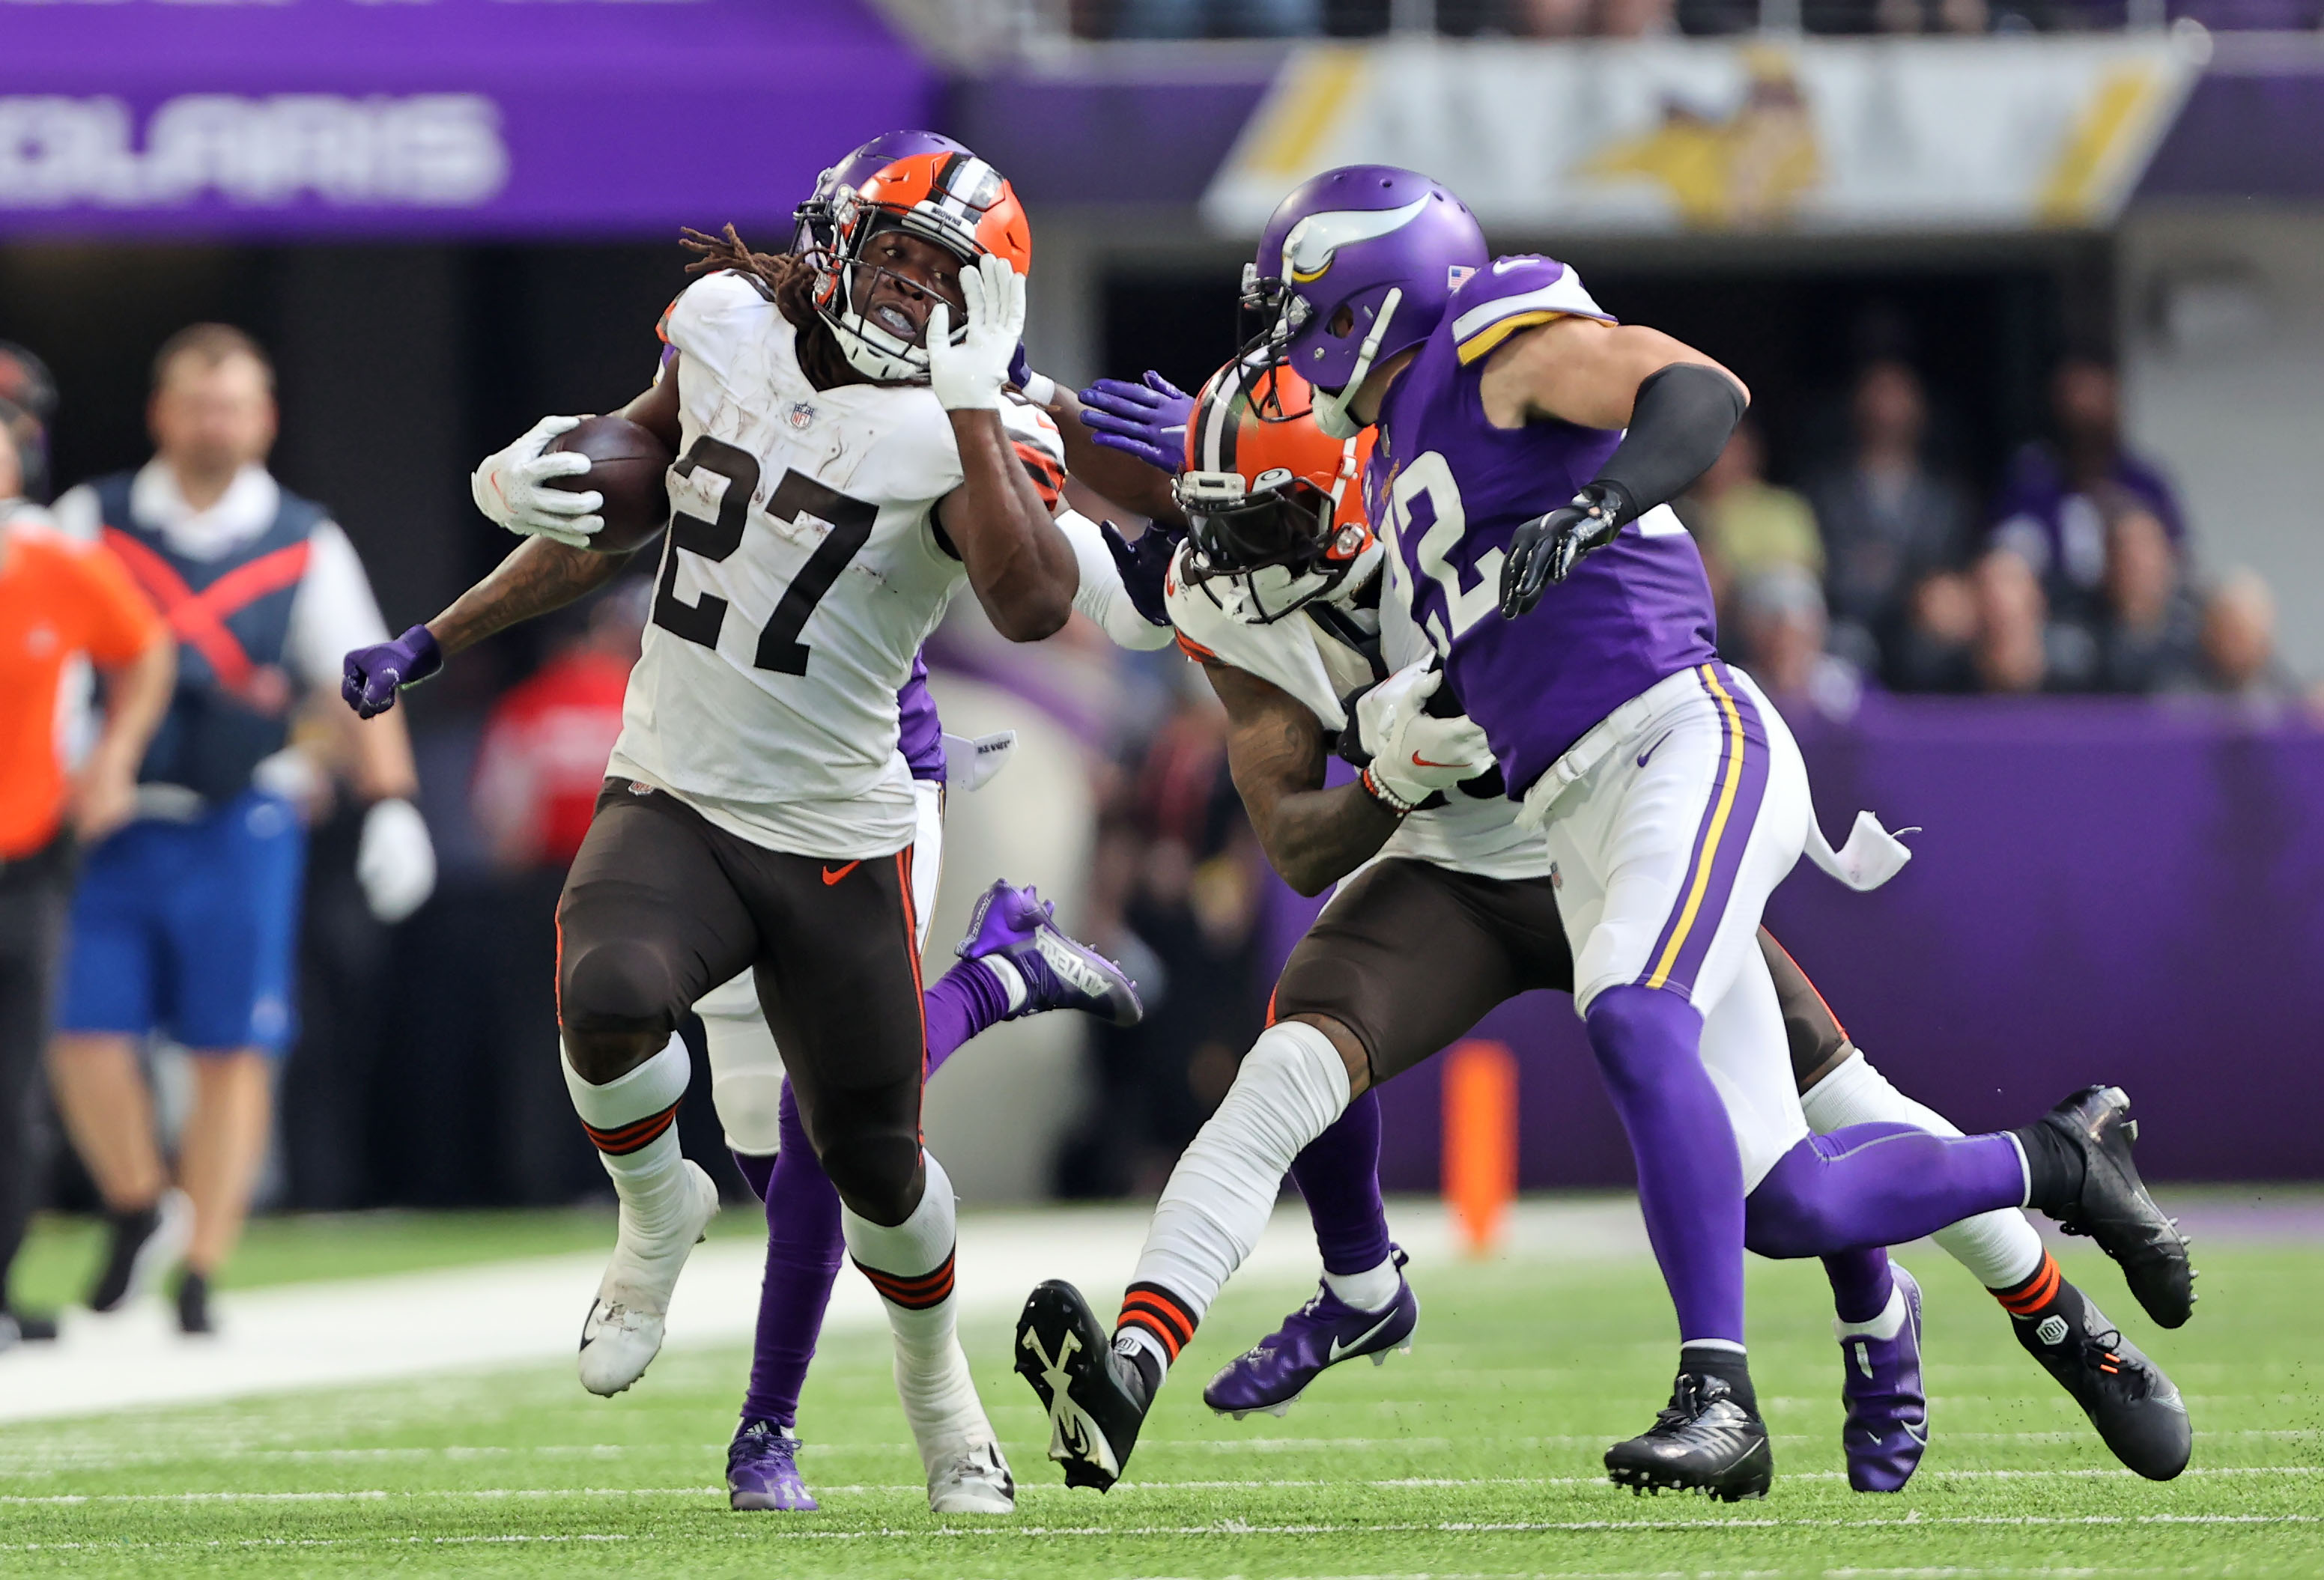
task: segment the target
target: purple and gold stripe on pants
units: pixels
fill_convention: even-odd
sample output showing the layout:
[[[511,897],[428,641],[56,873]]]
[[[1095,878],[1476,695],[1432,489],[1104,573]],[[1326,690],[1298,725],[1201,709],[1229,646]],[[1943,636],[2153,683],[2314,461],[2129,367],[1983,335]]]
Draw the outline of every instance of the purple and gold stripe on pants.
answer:
[[[1693,841],[1677,902],[1647,957],[1647,969],[1637,983],[1650,988],[1673,988],[1688,996],[1722,921],[1766,790],[1770,757],[1765,727],[1748,694],[1734,685],[1723,665],[1708,662],[1696,667],[1697,677],[1718,710],[1722,741],[1714,784]]]

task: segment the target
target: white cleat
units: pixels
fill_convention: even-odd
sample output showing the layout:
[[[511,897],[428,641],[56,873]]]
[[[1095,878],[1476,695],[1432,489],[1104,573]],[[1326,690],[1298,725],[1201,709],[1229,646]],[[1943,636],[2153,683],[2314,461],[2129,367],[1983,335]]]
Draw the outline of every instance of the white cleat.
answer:
[[[616,1245],[583,1329],[578,1358],[578,1376],[588,1392],[609,1398],[629,1388],[642,1375],[662,1345],[669,1301],[687,1257],[719,1207],[716,1185],[699,1165],[688,1159],[684,1163],[690,1199],[687,1210],[665,1232],[648,1242],[634,1228],[629,1210],[622,1211]]]
[[[998,1443],[988,1440],[969,1444],[940,1463],[928,1476],[929,1507],[934,1513],[1008,1515],[1015,1511],[1013,1478]]]

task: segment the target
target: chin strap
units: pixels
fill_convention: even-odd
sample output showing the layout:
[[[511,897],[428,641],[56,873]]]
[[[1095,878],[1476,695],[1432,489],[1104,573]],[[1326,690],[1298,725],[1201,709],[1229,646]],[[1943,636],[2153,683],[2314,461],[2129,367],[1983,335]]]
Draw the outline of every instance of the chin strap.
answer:
[[[1365,425],[1355,420],[1346,408],[1359,392],[1372,366],[1391,320],[1402,299],[1401,288],[1392,288],[1383,301],[1381,308],[1362,346],[1348,381],[1335,396],[1317,388],[1311,394],[1311,410],[1319,428],[1330,437],[1347,441],[1357,436]]]

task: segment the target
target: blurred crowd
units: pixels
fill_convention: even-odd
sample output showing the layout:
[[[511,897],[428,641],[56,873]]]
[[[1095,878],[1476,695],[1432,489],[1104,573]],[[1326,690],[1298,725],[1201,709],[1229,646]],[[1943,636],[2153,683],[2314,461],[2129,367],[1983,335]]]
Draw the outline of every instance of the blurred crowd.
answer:
[[[2324,21],[2324,0],[1071,0],[1073,31],[1084,37],[1129,39],[1372,37],[1393,32],[1432,32],[1449,37],[1564,38],[1727,35],[1768,25],[1792,25],[1819,34],[1975,34],[2108,31],[2185,18],[2216,30],[2313,31]]]
[[[1678,508],[1702,547],[1721,611],[1722,646],[1781,697],[1803,699],[1826,716],[1846,716],[1868,687],[1933,694],[2200,694],[2254,700],[2292,696],[2300,688],[2276,655],[2273,603],[2265,583],[2248,571],[2206,574],[2171,482],[2123,443],[2116,373],[2103,362],[2077,356],[2061,363],[2051,380],[2052,436],[2018,452],[1990,501],[1931,459],[1929,400],[1918,373],[1901,359],[1873,360],[1857,375],[1835,460],[1785,487],[1768,481],[1763,434],[1749,419]]]

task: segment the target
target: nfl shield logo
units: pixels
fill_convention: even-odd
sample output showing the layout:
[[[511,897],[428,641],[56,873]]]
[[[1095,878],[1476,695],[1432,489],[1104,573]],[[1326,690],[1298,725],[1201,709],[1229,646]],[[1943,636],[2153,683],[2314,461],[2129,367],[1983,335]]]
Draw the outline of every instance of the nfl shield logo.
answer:
[[[788,424],[796,430],[804,430],[811,425],[816,414],[814,406],[807,401],[798,401],[792,404],[788,414]]]

